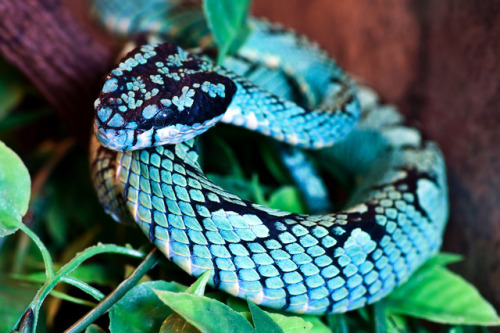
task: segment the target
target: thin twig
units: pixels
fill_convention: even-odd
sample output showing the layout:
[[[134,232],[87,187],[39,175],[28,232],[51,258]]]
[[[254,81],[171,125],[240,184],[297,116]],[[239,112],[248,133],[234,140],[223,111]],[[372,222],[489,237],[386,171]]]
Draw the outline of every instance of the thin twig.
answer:
[[[134,287],[141,278],[152,268],[156,265],[160,257],[156,247],[148,255],[144,260],[135,270],[130,277],[123,281],[118,287],[93,309],[64,332],[67,333],[75,333],[84,331],[85,329],[106,312],[127,293],[130,289]]]

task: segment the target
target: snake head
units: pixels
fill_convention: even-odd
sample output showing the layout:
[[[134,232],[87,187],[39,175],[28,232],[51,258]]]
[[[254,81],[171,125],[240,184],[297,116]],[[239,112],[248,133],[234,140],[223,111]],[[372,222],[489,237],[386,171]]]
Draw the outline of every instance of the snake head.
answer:
[[[121,151],[134,150],[159,145],[179,143],[190,139],[202,133],[219,121],[230,103],[236,91],[236,86],[230,79],[215,72],[217,68],[206,60],[193,56],[176,45],[166,43],[155,45],[143,45],[128,53],[114,70],[107,76],[95,105],[96,114],[95,123],[95,133],[101,144],[111,149]]]

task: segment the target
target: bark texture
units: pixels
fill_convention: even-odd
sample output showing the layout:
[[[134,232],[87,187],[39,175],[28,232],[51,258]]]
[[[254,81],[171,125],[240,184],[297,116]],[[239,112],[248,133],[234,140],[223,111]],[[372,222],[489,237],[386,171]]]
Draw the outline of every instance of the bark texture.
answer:
[[[355,75],[363,78],[379,92],[387,102],[398,104],[410,120],[420,124],[425,134],[439,143],[446,157],[448,167],[451,214],[445,239],[444,250],[466,255],[465,261],[453,267],[479,288],[483,295],[500,308],[500,198],[500,52],[500,1],[442,0],[362,0],[356,1],[302,0],[255,0],[254,13],[283,23],[315,39],[338,60],[341,65]]]
[[[68,9],[65,4],[58,0],[1,0],[0,6],[0,54],[24,73],[53,107],[58,111],[73,133],[84,143],[88,137],[93,110],[93,101],[97,95],[101,77],[105,74],[107,67],[111,60],[112,50],[111,45],[96,37],[89,28],[83,25]]]

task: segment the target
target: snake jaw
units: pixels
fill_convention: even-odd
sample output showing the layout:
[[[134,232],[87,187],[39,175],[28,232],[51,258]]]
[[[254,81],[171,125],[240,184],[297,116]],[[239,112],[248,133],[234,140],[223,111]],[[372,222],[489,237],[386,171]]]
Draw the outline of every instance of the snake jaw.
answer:
[[[153,146],[183,142],[203,133],[221,119],[236,92],[236,86],[232,80],[215,72],[216,68],[210,62],[196,57],[175,45],[166,43],[155,45],[144,45],[133,50],[124,57],[118,66],[107,76],[98,98],[95,103],[96,116],[95,121],[95,133],[101,144],[113,150],[124,151],[140,149]]]

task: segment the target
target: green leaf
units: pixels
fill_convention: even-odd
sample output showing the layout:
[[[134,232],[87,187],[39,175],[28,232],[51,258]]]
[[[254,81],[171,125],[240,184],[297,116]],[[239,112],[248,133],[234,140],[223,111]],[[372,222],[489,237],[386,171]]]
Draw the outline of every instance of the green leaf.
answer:
[[[215,333],[224,332],[255,332],[250,323],[240,314],[236,312],[226,305],[216,300],[202,296],[158,290],[154,290],[159,299],[194,326],[203,332],[211,332]]]
[[[197,328],[186,321],[183,317],[176,313],[170,314],[162,325],[159,332],[162,333],[176,333],[180,332],[185,333],[198,333],[200,332]]]
[[[252,319],[257,333],[282,333],[284,332],[278,324],[274,322],[270,315],[261,309],[255,304],[247,300],[248,306],[250,310],[252,315]]]
[[[251,0],[203,0],[203,10],[207,19],[208,24],[218,48],[218,56],[217,63],[221,64],[224,58],[231,50],[231,49],[240,45],[239,41],[247,35],[246,19],[248,15]]]
[[[19,104],[23,97],[25,93],[22,82],[22,78],[20,74],[14,67],[7,64],[4,60],[0,60],[0,101],[1,99],[0,108],[0,120],[2,120],[13,108]]]
[[[29,174],[27,169],[17,154],[10,149],[2,142],[0,142],[0,238],[15,232],[19,228],[22,218],[27,211],[30,197],[30,189],[31,183]]]
[[[285,315],[278,313],[265,311],[270,318],[286,333],[308,333],[313,332],[314,323],[308,321],[311,319],[308,317],[315,317],[313,316],[303,316],[299,317],[297,316]],[[252,314],[249,312],[241,312],[242,315],[249,320],[252,318]],[[330,332],[328,329],[325,331],[316,331],[316,333],[325,333]]]
[[[111,308],[109,313],[110,321],[110,331],[118,333],[121,332],[147,332],[158,331],[166,317],[173,312],[167,306],[156,297],[154,290],[166,291],[165,290],[180,292],[188,288],[176,283],[161,281],[153,281],[151,282],[145,282],[138,285],[133,288],[116,304]]]
[[[105,333],[105,331],[101,328],[95,324],[91,324],[85,331],[85,333]]]
[[[92,263],[90,264],[84,264],[80,266],[70,273],[69,276],[87,283],[95,284],[112,287],[115,282],[111,276],[108,268],[104,266],[99,264]]]
[[[477,289],[459,276],[453,273],[444,267],[437,265],[425,265],[414,274],[410,280],[391,293],[386,300],[386,307],[389,312],[408,315],[444,324],[479,325],[500,325],[500,320],[493,307],[478,293]]]
[[[0,332],[9,332],[26,309],[26,305],[31,301],[36,292],[34,288],[7,278],[2,274],[0,277],[0,306],[0,328]]]
[[[260,153],[263,160],[273,177],[278,183],[283,184],[290,183],[290,177],[288,176],[288,172],[283,165],[283,163],[276,151],[271,145],[266,142],[266,144],[261,144],[259,148],[260,148]]]
[[[117,283],[106,276],[109,272],[106,271],[106,267],[98,264],[86,264],[78,267],[72,272],[68,276],[76,279],[86,283],[97,284],[99,285],[112,287]],[[27,274],[12,274],[11,277],[20,280],[35,282],[43,284],[46,278],[44,271]]]
[[[388,330],[392,332],[404,332],[408,331],[407,323],[406,319],[407,317],[399,315],[392,313],[388,313],[387,316],[387,322]]]
[[[60,246],[65,244],[68,240],[67,233],[70,226],[71,225],[67,219],[66,214],[66,210],[67,208],[63,206],[56,196],[52,196],[51,200],[48,202],[48,206],[46,209],[46,223],[47,231],[55,243]]]
[[[226,304],[234,310],[241,313],[242,312],[249,312],[248,306],[247,302],[240,298],[239,298],[232,296],[228,296],[226,300]]]
[[[310,333],[329,333],[331,332],[327,325],[326,325],[321,321],[320,317],[311,315],[307,315],[305,316],[297,317],[295,318],[300,318],[304,320],[308,323],[312,324],[312,326],[310,330]],[[306,332],[309,330],[303,330],[300,332]]]
[[[208,270],[199,277],[185,292],[190,294],[199,295],[201,296],[204,295],[206,286],[212,272],[212,270]]]
[[[378,333],[383,333],[387,332],[387,313],[385,307],[385,303],[383,300],[378,302],[373,305],[374,315],[374,331]]]
[[[349,327],[346,319],[346,315],[344,314],[332,314],[327,316],[327,320],[330,328],[332,332],[341,333],[349,333]]]
[[[224,189],[229,192],[234,194],[243,199],[252,200],[253,197],[253,193],[252,189],[251,184],[247,181],[238,177],[232,176],[223,176],[218,174],[212,173],[207,173],[206,175],[210,180]]]
[[[252,174],[251,182],[251,186],[253,194],[254,200],[255,198],[255,203],[261,205],[268,205],[268,203],[265,199],[264,194],[264,189],[262,185],[260,184],[258,174],[254,173],[255,174]]]
[[[279,188],[271,194],[267,205],[271,208],[279,209],[284,211],[296,213],[304,213],[305,210],[300,197],[300,194],[296,187],[290,185],[286,185]]]
[[[446,265],[461,261],[463,260],[463,256],[458,254],[442,252],[441,252],[436,255],[428,260],[424,263],[424,266],[431,266],[433,265],[446,266]]]

